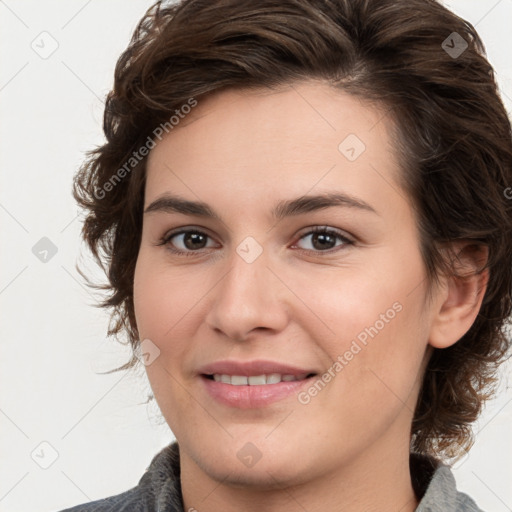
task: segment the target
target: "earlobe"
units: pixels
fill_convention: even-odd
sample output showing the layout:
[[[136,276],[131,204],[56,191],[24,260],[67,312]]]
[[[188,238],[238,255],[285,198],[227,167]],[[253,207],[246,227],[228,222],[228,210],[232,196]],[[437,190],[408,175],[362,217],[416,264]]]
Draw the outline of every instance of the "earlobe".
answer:
[[[461,245],[459,242],[457,247],[452,248],[456,255],[451,264],[453,271],[453,275],[443,277],[432,312],[433,316],[428,344],[435,348],[446,348],[454,344],[467,333],[473,324],[479,312],[487,287],[489,276],[488,268],[484,268],[488,257],[488,251],[487,247],[470,243]]]

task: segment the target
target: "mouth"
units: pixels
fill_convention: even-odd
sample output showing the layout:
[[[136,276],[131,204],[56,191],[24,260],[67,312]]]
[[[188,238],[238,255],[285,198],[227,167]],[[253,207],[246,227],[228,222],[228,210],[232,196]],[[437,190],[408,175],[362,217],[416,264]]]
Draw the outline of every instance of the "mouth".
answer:
[[[281,366],[281,372],[278,372],[274,364],[266,366],[262,365],[250,367],[230,366],[226,363],[199,373],[205,392],[219,404],[234,409],[260,409],[269,407],[273,404],[288,399],[294,399],[303,388],[311,384],[313,379],[318,377],[318,373],[296,368]]]
[[[306,386],[311,385],[311,380],[320,374],[316,369],[306,367],[302,365],[292,365],[278,361],[256,359],[247,361],[233,360],[217,360],[200,368],[197,373],[207,394],[218,403],[228,407],[242,409],[263,408],[271,405],[276,402],[293,398]]]
[[[245,375],[235,375],[215,373],[216,374],[202,374],[203,377],[209,380],[234,386],[265,386],[278,384],[282,382],[288,382],[303,381],[316,376],[316,373],[288,374],[273,373],[249,376]]]

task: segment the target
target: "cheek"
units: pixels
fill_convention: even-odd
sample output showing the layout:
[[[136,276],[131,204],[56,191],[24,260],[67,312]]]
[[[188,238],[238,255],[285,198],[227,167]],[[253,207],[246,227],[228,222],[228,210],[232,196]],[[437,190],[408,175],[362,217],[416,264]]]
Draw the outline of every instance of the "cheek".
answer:
[[[366,424],[375,420],[375,411],[379,410],[379,418],[377,428],[384,429],[384,425],[390,425],[398,416],[408,418],[405,423],[411,421],[422,377],[422,363],[424,359],[426,347],[426,336],[421,321],[421,301],[415,301],[404,295],[389,308],[380,310],[384,316],[372,320],[362,329],[357,328],[352,336],[348,350],[343,354],[344,366],[342,379],[337,379],[336,392],[337,396],[351,396],[352,431],[356,433],[359,428],[364,429]],[[367,406],[360,408],[361,402]]]
[[[355,266],[346,268],[318,269],[308,272],[291,271],[286,277],[287,282],[294,282],[294,291],[306,307],[301,315],[296,314],[299,308],[295,309],[293,320],[306,329],[313,339],[326,347],[331,356],[338,355],[341,350],[349,349],[351,339],[359,339],[362,343],[382,333],[394,331],[395,336],[404,329],[414,326],[422,313],[420,298],[422,291],[418,289],[417,293],[410,293],[421,280],[417,278],[421,273],[421,265],[405,270],[400,270],[399,265],[392,262],[388,265],[379,265]],[[410,267],[415,265],[410,262]]]
[[[399,255],[379,256],[379,264],[347,269],[334,269],[332,274],[318,274],[316,280],[306,276],[299,277],[298,288],[304,290],[303,300],[316,315],[308,315],[302,326],[322,349],[331,362],[330,373],[335,378],[325,377],[333,382],[332,391],[343,396],[353,396],[374,403],[379,400],[392,401],[406,401],[417,381],[428,338],[424,307],[425,286],[423,265],[419,253],[410,250],[404,261]],[[343,373],[344,378],[336,378]]]
[[[190,398],[187,393],[183,393],[182,377],[179,372],[181,364],[190,348],[190,319],[205,293],[200,288],[200,281],[193,278],[193,273],[177,269],[170,272],[168,267],[163,265],[161,259],[152,258],[151,254],[142,248],[137,261],[134,278],[134,309],[140,340],[148,339],[158,347],[158,357],[145,368],[152,390],[160,409],[171,429],[180,431],[176,423],[176,417],[170,412],[178,410],[187,410],[190,406]]]
[[[152,258],[148,251],[142,249],[138,257],[134,278],[134,305],[137,324],[141,339],[148,338],[160,345],[166,337],[173,338],[179,337],[177,333],[186,321],[186,317],[193,312],[205,294],[204,283],[204,272],[192,272],[184,268],[174,268],[170,272],[168,265],[162,262],[162,258]]]

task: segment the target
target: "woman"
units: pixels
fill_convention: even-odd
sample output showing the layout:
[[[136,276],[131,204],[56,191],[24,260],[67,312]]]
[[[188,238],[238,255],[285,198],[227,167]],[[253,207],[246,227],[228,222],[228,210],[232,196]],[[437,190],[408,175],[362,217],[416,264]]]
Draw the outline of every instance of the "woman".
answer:
[[[92,153],[75,180],[75,197],[88,213],[82,233],[97,259],[106,265],[111,295],[104,305],[113,309],[113,334],[127,333],[135,353],[122,370],[144,363],[158,406],[178,441],[158,453],[136,487],[119,495],[69,509],[73,511],[102,510],[216,510],[480,511],[473,499],[457,491],[447,461],[463,454],[471,444],[471,427],[495,381],[496,369],[510,348],[503,329],[511,310],[512,204],[505,193],[512,180],[512,130],[479,38],[473,27],[433,0],[213,1],[186,0],[176,6],[154,5],[143,18],[116,68],[115,83],[105,109],[106,144]]]

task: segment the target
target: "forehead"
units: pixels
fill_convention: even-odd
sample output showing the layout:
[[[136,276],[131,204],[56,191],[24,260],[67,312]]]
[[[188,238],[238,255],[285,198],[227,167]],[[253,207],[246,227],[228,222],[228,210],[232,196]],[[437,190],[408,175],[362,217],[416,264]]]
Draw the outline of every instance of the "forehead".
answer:
[[[228,89],[198,99],[197,104],[151,151],[148,162],[148,177],[146,191],[146,203],[165,190],[173,190],[186,197],[207,195],[214,191],[218,197],[223,190],[234,200],[238,199],[246,205],[261,206],[261,198],[304,195],[310,191],[318,192],[341,188],[352,195],[367,196],[380,195],[384,201],[397,194],[398,166],[391,134],[392,121],[386,115],[385,109],[318,82],[305,82],[273,89]]]
[[[390,118],[384,119],[388,110],[385,106],[367,101],[334,88],[322,82],[310,80],[272,88],[230,88],[210,93],[197,100],[197,105],[185,115],[181,115],[179,121],[164,138],[174,138],[176,143],[185,141],[191,137],[207,136],[211,138],[218,132],[217,143],[223,138],[238,139],[248,135],[254,138],[254,147],[257,142],[274,142],[283,146],[286,141],[308,142],[307,140],[317,143],[322,138],[329,144],[335,132],[338,138],[347,133],[369,138],[366,132],[371,131],[385,119],[384,125],[391,122]],[[388,126],[380,126],[385,130],[377,130],[377,136],[382,136]],[[224,145],[217,146],[219,150],[229,145],[229,141]]]

